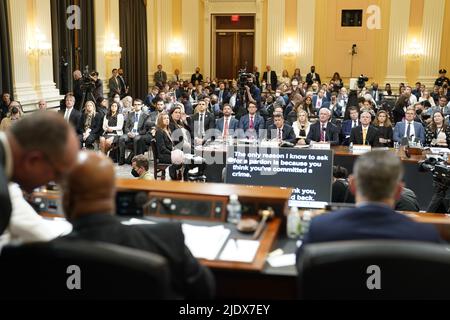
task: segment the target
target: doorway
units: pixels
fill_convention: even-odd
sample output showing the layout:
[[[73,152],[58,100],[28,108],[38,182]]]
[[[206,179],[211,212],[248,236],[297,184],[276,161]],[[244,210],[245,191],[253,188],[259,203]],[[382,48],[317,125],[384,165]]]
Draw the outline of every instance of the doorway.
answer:
[[[253,72],[255,49],[254,16],[248,16],[240,17],[239,21],[231,21],[231,16],[216,16],[215,24],[216,28],[214,43],[215,43],[215,57],[214,61],[215,69],[215,77],[222,79],[236,79],[240,70],[246,69],[246,72]]]

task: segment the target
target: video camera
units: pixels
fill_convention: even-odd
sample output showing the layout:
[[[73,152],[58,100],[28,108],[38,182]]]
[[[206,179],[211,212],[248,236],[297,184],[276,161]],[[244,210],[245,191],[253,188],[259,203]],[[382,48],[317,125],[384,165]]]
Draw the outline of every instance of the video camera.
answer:
[[[434,181],[438,183],[444,187],[450,186],[450,166],[448,166],[445,157],[437,156],[429,156],[427,159],[419,162],[419,172],[432,172]]]
[[[98,77],[98,73],[94,71],[90,73],[89,70],[89,66],[86,66],[83,73],[80,86],[82,91],[85,92],[93,92],[95,88],[96,84],[96,81],[92,78],[97,75]]]
[[[247,87],[249,84],[248,80],[249,78],[253,78],[253,74],[246,71],[246,69],[240,69],[238,73],[238,85],[241,90],[244,90],[246,85]]]
[[[361,75],[358,79],[357,84],[359,89],[363,89],[365,86],[367,81],[369,80],[367,76],[364,76],[362,73]]]

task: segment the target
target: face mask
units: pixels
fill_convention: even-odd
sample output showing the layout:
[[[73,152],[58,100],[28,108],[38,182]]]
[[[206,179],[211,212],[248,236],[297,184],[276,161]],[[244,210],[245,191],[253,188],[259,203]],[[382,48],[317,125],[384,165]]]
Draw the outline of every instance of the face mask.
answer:
[[[419,109],[417,111],[416,109],[416,114],[419,115],[421,115],[423,111],[424,110]]]
[[[139,173],[134,169],[131,171],[132,176],[136,178],[140,177]]]
[[[295,81],[293,82],[292,83],[293,86],[298,86],[298,82]]]

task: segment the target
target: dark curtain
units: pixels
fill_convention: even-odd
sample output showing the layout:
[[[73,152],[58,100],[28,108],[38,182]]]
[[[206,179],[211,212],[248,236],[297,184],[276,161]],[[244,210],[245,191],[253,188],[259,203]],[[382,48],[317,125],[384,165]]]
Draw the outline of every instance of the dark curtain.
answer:
[[[10,48],[11,48],[10,36],[9,23],[8,13],[7,0],[0,0],[0,85],[1,93],[6,92],[10,93],[12,100],[13,98],[13,88],[11,52]]]
[[[121,66],[124,70],[125,77],[130,87],[129,94],[133,97],[142,99],[147,95],[148,89],[148,72],[147,49],[147,29],[146,0],[119,0],[120,24],[120,44],[122,48]]]
[[[51,0],[52,28],[52,37],[54,76],[54,80],[60,90],[60,94],[65,94],[69,91],[73,90],[73,83],[72,72],[77,69],[83,71],[85,66],[89,66],[90,72],[96,68],[96,48],[95,41],[94,0]],[[66,9],[72,5],[76,5],[80,7],[81,13],[81,30],[72,30],[68,29],[66,24],[67,20],[72,13],[68,14]]]

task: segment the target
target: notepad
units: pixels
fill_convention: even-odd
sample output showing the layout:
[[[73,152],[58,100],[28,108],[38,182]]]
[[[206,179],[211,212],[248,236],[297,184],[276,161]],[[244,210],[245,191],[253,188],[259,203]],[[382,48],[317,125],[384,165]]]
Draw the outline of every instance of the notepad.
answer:
[[[258,241],[229,239],[219,259],[226,261],[231,261],[248,263],[252,263],[255,258],[257,252],[260,244],[260,242]]]
[[[229,235],[231,231],[223,226],[207,227],[195,226],[184,224],[183,223],[182,227],[185,238],[185,244],[190,250],[194,257],[203,259],[212,260],[216,259],[218,255]]]

